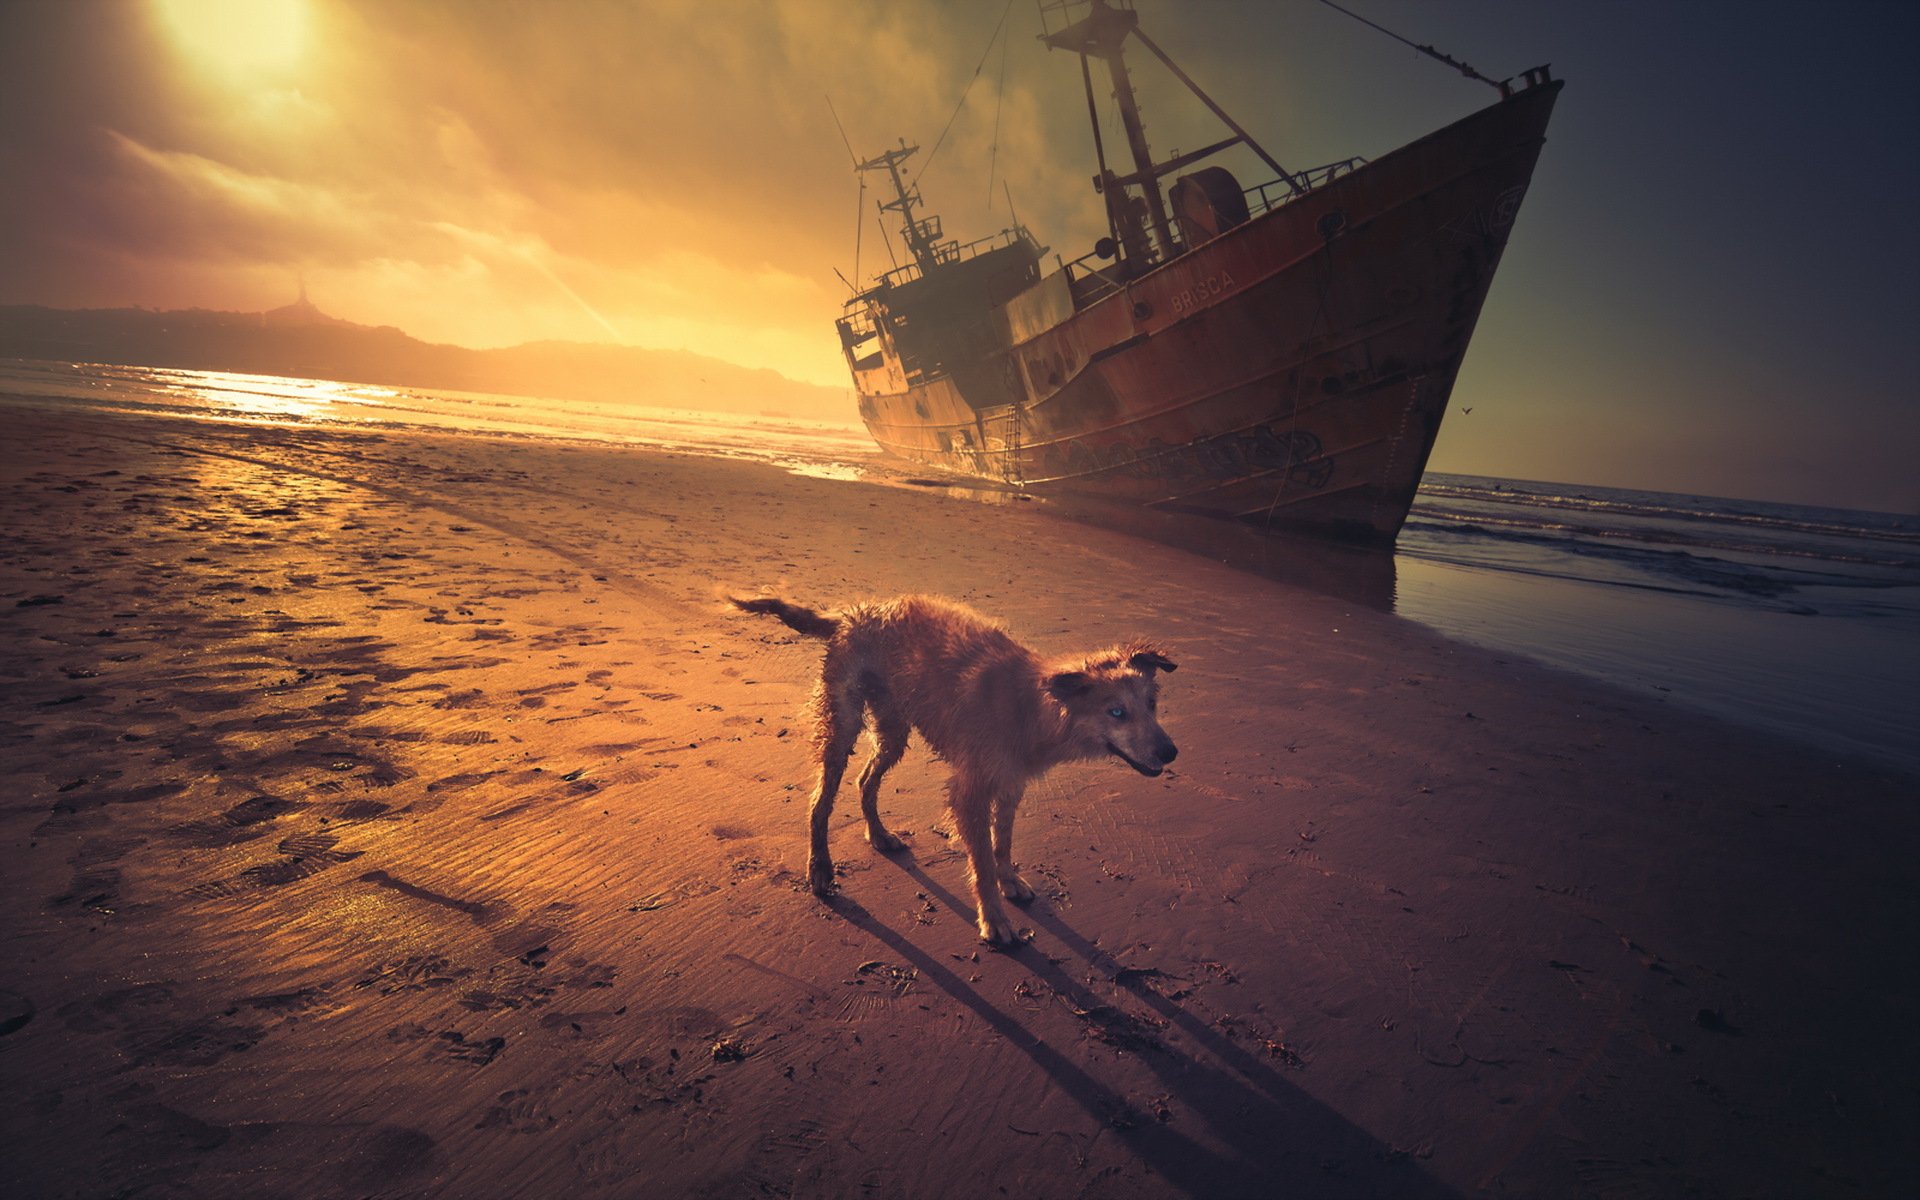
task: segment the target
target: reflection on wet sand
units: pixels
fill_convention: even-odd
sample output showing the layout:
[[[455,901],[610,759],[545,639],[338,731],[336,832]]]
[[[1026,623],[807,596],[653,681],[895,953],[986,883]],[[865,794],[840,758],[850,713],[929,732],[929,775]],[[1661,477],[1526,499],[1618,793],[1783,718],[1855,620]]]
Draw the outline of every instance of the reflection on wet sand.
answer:
[[[1201,514],[1166,511],[1082,496],[1036,496],[1011,487],[997,488],[972,479],[963,484],[921,477],[896,481],[979,503],[1027,505],[1034,511],[1112,531],[1144,538],[1250,574],[1384,612],[1393,611],[1396,587],[1395,557],[1391,547],[1337,541],[1260,528],[1252,524]]]

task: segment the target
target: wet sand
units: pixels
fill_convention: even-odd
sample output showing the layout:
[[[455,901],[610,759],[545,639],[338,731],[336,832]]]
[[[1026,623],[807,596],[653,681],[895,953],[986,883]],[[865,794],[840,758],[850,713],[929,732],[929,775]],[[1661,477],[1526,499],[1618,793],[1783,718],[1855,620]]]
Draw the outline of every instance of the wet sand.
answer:
[[[7,1195],[943,1197],[1868,1195],[1901,1192],[1916,1153],[1916,782],[1439,638],[1412,623],[1145,541],[1028,512],[671,454],[447,436],[353,434],[7,410],[0,478],[8,534],[0,563],[5,954],[0,957],[0,1172]],[[959,854],[940,815],[941,769],[916,742],[882,799],[908,855],[871,854],[846,794],[833,833],[843,896],[823,905],[802,886],[808,754],[801,712],[819,651],[773,622],[723,612],[722,588],[774,588],[816,603],[920,589],[961,597],[1048,652],[1150,634],[1175,650],[1162,715],[1183,753],[1160,780],[1097,763],[1062,770],[1028,797],[1018,853],[1042,895],[1021,917],[1033,940],[1008,954],[975,943]]]

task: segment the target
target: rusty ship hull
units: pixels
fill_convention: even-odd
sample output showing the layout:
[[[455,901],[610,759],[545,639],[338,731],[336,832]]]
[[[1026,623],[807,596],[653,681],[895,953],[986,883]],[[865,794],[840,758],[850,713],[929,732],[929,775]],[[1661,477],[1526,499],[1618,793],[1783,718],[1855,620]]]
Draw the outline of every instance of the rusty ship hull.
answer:
[[[1486,296],[1536,163],[1560,82],[1529,87],[1379,159],[1336,172],[1214,237],[1195,234],[1179,253],[1128,279],[1072,264],[1042,276],[1036,247],[1023,237],[962,264],[970,277],[943,282],[938,272],[866,295],[870,340],[859,354],[843,321],[862,419],[880,447],[906,460],[1039,492],[1070,491],[1370,540],[1391,540],[1406,519]]]

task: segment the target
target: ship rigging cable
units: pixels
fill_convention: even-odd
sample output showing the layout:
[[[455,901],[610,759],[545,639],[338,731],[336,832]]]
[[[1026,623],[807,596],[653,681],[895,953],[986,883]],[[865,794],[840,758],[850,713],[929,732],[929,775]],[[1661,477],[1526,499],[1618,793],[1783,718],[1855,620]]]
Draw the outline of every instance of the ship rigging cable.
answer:
[[[856,206],[856,242],[854,251],[853,280],[861,279],[860,268],[862,234],[864,223],[864,206],[865,174],[860,170],[858,157],[853,148],[829,94],[823,94],[844,144],[847,148],[859,182],[859,188]],[[854,284],[848,283],[850,293],[858,290]]]
[[[998,40],[1014,1],[1009,0],[999,20],[976,68],[963,90],[960,98],[941,133],[929,152],[920,169],[915,175],[915,182],[924,177],[964,104],[973,82],[977,80],[994,45]]]
[[[1506,96],[1509,90],[1507,85],[1489,78],[1475,70],[1472,66],[1437,50],[1434,46],[1418,44],[1331,0],[1319,0],[1322,4],[1354,19],[1436,60],[1455,68],[1466,77],[1488,84]]]
[[[1010,39],[1001,40],[1002,52],[996,90],[993,135],[990,150],[989,176],[987,183],[987,208],[990,213],[993,200],[993,185],[997,169],[997,156],[1008,51],[1010,46]]]

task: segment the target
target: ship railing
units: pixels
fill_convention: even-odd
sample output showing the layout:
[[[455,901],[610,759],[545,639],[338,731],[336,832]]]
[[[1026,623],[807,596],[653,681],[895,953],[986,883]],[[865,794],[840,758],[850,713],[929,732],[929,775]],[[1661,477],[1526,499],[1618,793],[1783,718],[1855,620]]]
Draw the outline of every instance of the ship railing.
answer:
[[[1082,308],[1096,300],[1120,290],[1123,285],[1122,266],[1117,260],[1107,267],[1095,266],[1095,260],[1105,258],[1097,249],[1063,265],[1069,288],[1076,308]]]
[[[1009,229],[966,243],[948,242],[934,248],[936,262],[942,265],[968,260],[990,251],[1017,244],[1028,235],[1024,229]],[[921,277],[923,272],[917,261],[903,265],[876,278],[875,287],[899,286]]]
[[[1245,189],[1250,217],[1273,210],[1366,164],[1365,157],[1353,157],[1295,173],[1298,190],[1285,180],[1276,180]],[[1095,264],[1102,256],[1096,250],[1063,265],[1076,306],[1081,307],[1122,289],[1128,273],[1124,265],[1117,260],[1104,267]],[[1191,247],[1176,246],[1174,254],[1164,261],[1169,261]]]
[[[1294,180],[1298,188],[1283,179],[1271,181],[1244,189],[1250,216],[1269,211],[1366,164],[1367,160],[1361,156],[1326,164],[1295,173]]]
[[[910,224],[909,233],[912,240],[932,244],[939,243],[942,239],[943,232],[941,218],[935,214]]]
[[[837,322],[844,346],[851,348],[877,336],[878,330],[870,309],[863,306],[850,311]]]

